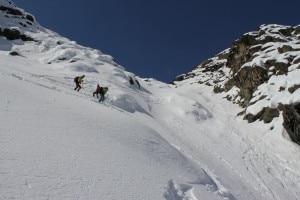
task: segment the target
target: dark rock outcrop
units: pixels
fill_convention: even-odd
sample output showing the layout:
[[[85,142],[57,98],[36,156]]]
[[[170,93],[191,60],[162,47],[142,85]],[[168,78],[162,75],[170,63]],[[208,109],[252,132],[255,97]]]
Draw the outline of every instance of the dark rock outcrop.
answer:
[[[246,107],[250,101],[253,93],[259,85],[268,80],[268,76],[267,72],[264,68],[256,66],[252,67],[245,67],[243,68],[230,79],[226,82],[225,86],[225,90],[227,91],[231,89],[234,85],[240,89],[240,95],[243,100],[244,98],[244,100],[241,104],[242,107]]]
[[[275,117],[279,117],[279,110],[277,108],[273,108],[265,107],[259,113],[255,115],[249,114],[245,115],[244,119],[248,120],[249,123],[253,122],[257,120],[260,120],[264,122],[265,123],[270,123]]]
[[[245,34],[247,35],[243,35],[239,40],[235,41],[230,49],[229,56],[228,54],[227,64],[226,64],[231,70],[232,74],[234,74],[238,72],[242,65],[243,65],[250,60],[254,52],[253,49],[251,52],[251,47],[257,44],[258,43],[255,39],[255,36],[250,34]]]
[[[284,120],[283,125],[285,129],[289,135],[292,141],[300,145],[300,103],[296,103],[298,104],[287,105],[283,105],[281,104],[279,108],[283,111],[283,116]]]
[[[6,23],[2,25],[0,25],[0,36],[4,36],[8,40],[13,40],[20,39],[24,41],[34,41],[34,39],[24,32],[28,31],[32,31],[37,28],[38,30],[38,26],[34,18],[31,14],[25,12],[21,9],[17,8],[12,2],[8,1],[9,5],[11,6],[0,5],[0,11],[7,19]],[[22,28],[24,28],[29,28],[26,30]]]
[[[5,13],[13,15],[17,15],[22,16],[23,14],[19,9],[15,8],[16,9],[8,7],[1,5],[0,8],[0,10],[5,12]]]
[[[7,38],[7,40],[13,40],[20,39],[24,41],[34,41],[34,39],[29,36],[25,35],[26,34],[21,34],[21,32],[19,30],[15,29],[11,29],[5,28],[3,31],[0,27],[0,36],[3,36]]]

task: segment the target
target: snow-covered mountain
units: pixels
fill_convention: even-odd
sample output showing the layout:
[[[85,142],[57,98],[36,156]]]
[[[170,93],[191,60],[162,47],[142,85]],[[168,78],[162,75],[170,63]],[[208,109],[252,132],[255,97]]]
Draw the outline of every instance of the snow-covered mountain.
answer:
[[[244,108],[240,115],[244,115],[244,118],[251,122],[259,119],[269,124],[274,118],[283,115],[284,120],[283,125],[294,142],[300,144],[300,46],[300,26],[292,27],[272,24],[270,25],[263,25],[256,31],[245,34],[239,39],[234,42],[230,48],[211,58],[201,64],[189,73],[178,76],[173,83],[179,85],[189,82],[209,85],[214,87],[214,91],[218,93],[222,93],[224,97],[230,100]]]
[[[222,98],[225,94],[213,92],[212,87],[204,84],[193,84],[196,77],[171,85],[165,84],[150,78],[144,79],[136,76],[114,61],[112,57],[97,50],[81,46],[39,25],[34,16],[15,6],[13,2],[6,0],[0,0],[0,146],[0,199],[39,199],[72,200],[76,199],[107,200],[117,199],[128,200],[152,200],[163,199],[167,200],[226,199],[234,200],[239,199],[251,200],[296,199],[300,199],[299,146],[291,142],[282,125],[284,118],[280,115],[267,124],[259,122],[248,123],[236,114],[243,109]],[[105,101],[101,103],[92,95],[98,85],[110,87]],[[83,89],[78,92],[74,90],[74,76],[85,74]],[[128,83],[130,76],[137,79],[142,86]]]

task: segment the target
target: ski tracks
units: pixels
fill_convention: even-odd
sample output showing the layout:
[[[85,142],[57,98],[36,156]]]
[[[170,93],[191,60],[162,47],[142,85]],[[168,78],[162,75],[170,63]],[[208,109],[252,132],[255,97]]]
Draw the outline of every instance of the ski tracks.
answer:
[[[195,158],[182,150],[178,147],[174,145],[171,145],[176,149],[183,155],[189,159],[193,163],[195,163],[204,174],[198,181],[192,181],[184,183],[179,184],[172,180],[169,181],[167,190],[165,194],[166,200],[198,200],[197,196],[198,198],[201,194],[201,199],[207,199],[211,199],[212,193],[215,199],[219,199],[236,200],[236,198],[230,192],[230,191],[223,186],[216,175],[206,166],[201,163]],[[207,198],[202,197],[207,193]]]

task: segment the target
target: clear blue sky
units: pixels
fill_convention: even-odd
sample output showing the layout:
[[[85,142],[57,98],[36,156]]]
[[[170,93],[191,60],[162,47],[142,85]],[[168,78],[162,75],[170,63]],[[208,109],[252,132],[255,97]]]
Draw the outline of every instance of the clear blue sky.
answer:
[[[117,63],[123,66],[129,71],[143,77],[151,77],[165,82],[169,82],[178,75],[188,72],[197,65],[230,46],[232,42],[240,37],[244,33],[256,30],[260,25],[273,23],[294,26],[300,24],[300,0],[294,0],[277,1],[271,0],[254,0],[248,1],[232,0],[154,0],[29,0],[12,0],[17,6],[34,15],[41,25],[84,46],[95,48],[114,57]]]

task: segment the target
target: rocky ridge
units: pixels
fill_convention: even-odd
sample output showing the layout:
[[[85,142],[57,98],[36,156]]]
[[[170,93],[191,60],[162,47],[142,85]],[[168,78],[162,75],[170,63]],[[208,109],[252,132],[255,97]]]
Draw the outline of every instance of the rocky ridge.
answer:
[[[178,86],[187,82],[194,84],[205,84],[213,87],[214,92],[224,94],[224,97],[242,107],[243,111],[237,115],[242,115],[249,122],[253,122],[257,120],[261,120],[265,123],[269,123],[276,117],[282,115],[284,120],[283,125],[292,140],[300,145],[300,44],[300,26],[295,27],[272,24],[260,26],[258,30],[244,34],[242,37],[232,43],[231,47],[211,58],[203,62],[189,73],[177,76],[172,83]]]
[[[34,16],[18,7],[10,0],[0,0],[0,40],[2,40],[4,45],[0,46],[0,51],[7,52],[12,56],[20,56],[27,57],[28,51],[32,57],[33,53],[39,60],[42,64],[48,64],[54,68],[59,69],[69,69],[73,71],[86,71],[98,73],[101,66],[108,64],[115,70],[115,66],[123,72],[124,68],[115,62],[112,56],[104,54],[101,51],[81,46],[75,42],[63,37],[56,33],[41,26],[36,20]],[[89,65],[82,62],[87,60],[89,61]]]
[[[17,7],[16,7],[14,3],[8,0],[1,0],[0,3],[0,36],[4,37],[8,40],[13,40],[20,39],[23,41],[31,41],[35,40],[32,37],[25,33],[27,31],[34,32],[40,28],[40,27],[33,16],[32,15]]]

